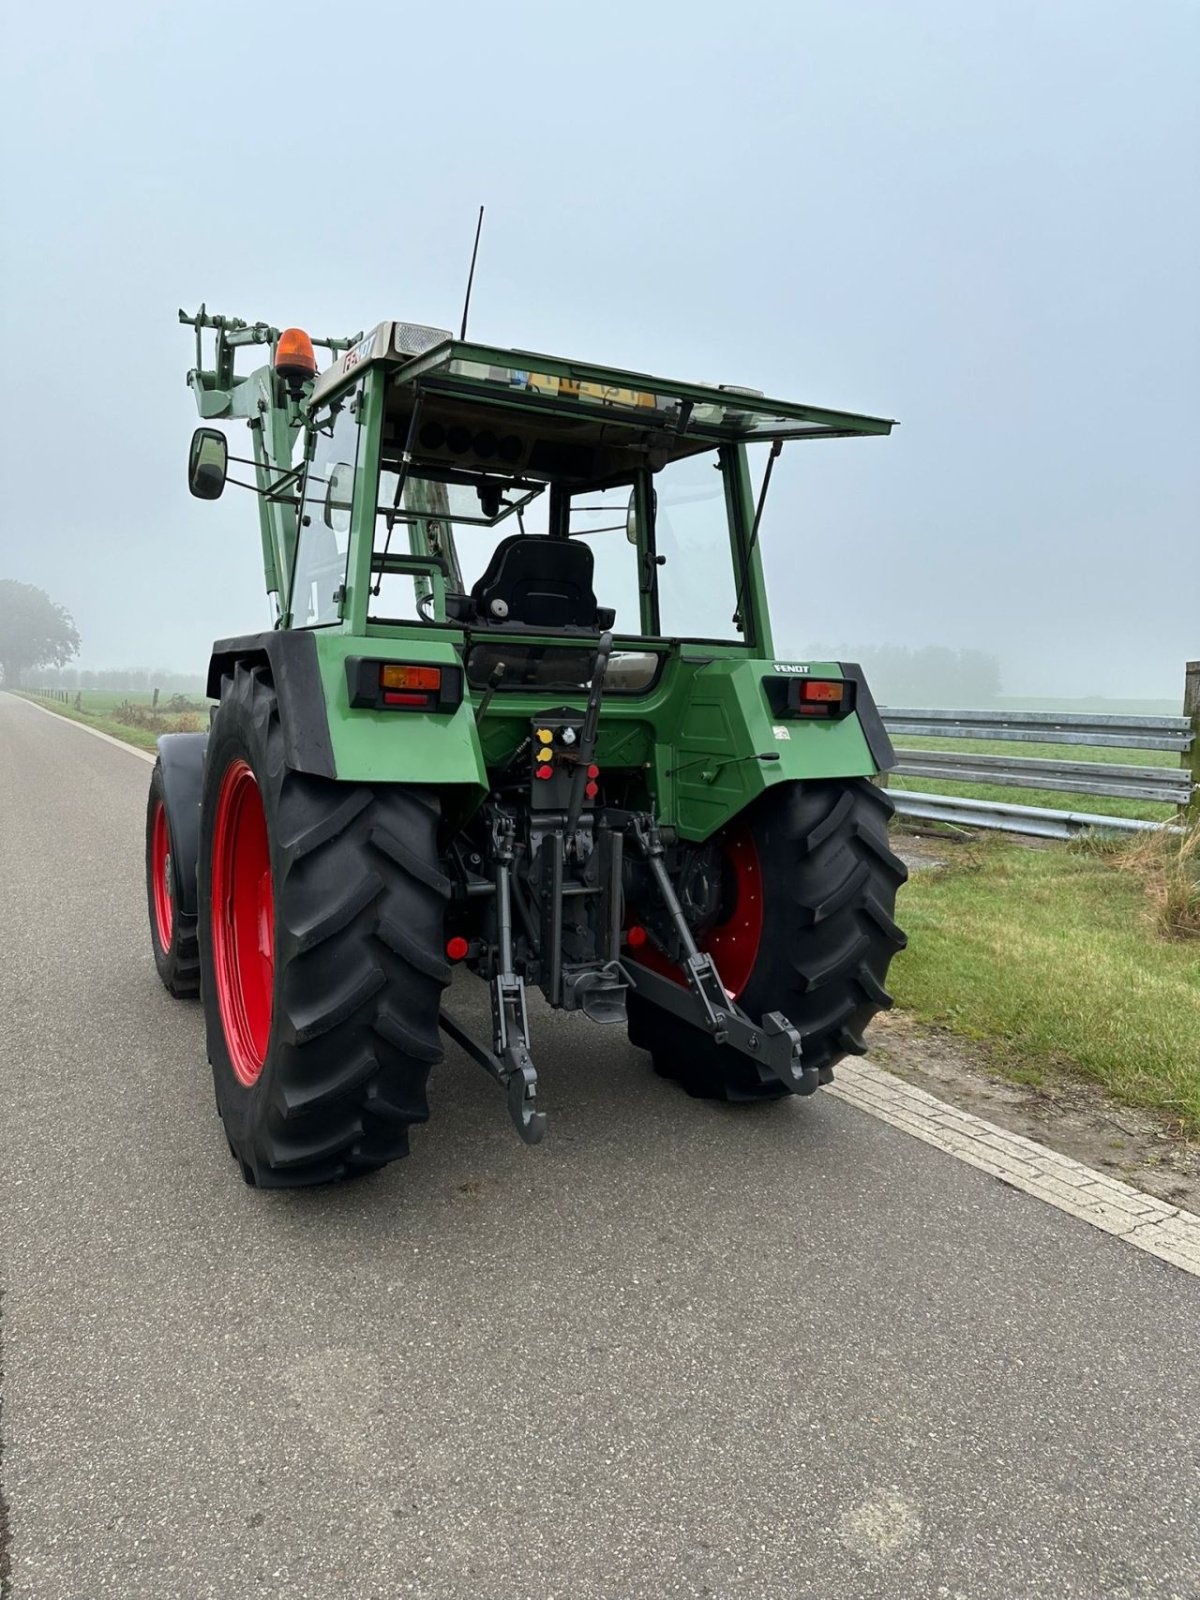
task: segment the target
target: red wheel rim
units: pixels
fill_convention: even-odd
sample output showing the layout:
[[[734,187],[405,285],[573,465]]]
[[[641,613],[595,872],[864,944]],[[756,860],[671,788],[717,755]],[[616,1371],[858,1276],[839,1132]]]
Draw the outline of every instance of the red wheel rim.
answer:
[[[699,948],[712,956],[725,989],[731,999],[737,999],[748,983],[756,964],[762,935],[764,915],[761,868],[752,832],[746,823],[735,823],[722,835],[721,846],[725,879],[721,917],[699,943]],[[647,944],[636,951],[634,959],[684,985],[686,981],[681,970],[654,946]]]
[[[164,953],[170,951],[173,929],[173,900],[171,878],[170,842],[164,805],[160,800],[155,807],[151,838],[151,872],[153,903],[156,932],[159,944]]]
[[[713,927],[701,943],[701,949],[712,955],[725,988],[731,999],[736,999],[748,984],[756,964],[763,926],[764,912],[760,862],[752,834],[746,823],[737,823],[729,830],[722,841],[724,865],[731,878],[724,918]]]
[[[272,1017],[274,966],[273,937],[273,898],[267,830],[260,792],[247,762],[237,759],[225,772],[218,797],[213,840],[212,877],[212,927],[215,987],[226,1042],[235,1076],[249,1088],[263,1070]]]

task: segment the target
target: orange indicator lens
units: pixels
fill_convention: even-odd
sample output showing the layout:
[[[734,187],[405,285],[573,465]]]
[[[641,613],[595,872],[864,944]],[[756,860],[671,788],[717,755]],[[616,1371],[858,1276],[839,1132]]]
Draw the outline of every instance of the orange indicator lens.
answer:
[[[380,670],[380,682],[383,689],[401,690],[438,691],[441,687],[442,674],[440,667],[414,665],[384,664]]]

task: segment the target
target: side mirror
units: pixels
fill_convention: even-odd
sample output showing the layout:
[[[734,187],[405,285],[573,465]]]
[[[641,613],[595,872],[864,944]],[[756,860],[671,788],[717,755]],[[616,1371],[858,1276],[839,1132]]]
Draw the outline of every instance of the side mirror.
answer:
[[[631,492],[627,507],[626,524],[626,536],[629,543],[636,546],[638,542],[638,532],[636,504],[637,504],[637,491],[635,487]],[[652,485],[650,491],[653,510],[656,516],[658,502],[657,491]]]
[[[336,463],[329,470],[323,516],[324,524],[336,533],[343,534],[350,530],[355,471],[354,466],[346,463]]]
[[[228,444],[225,436],[221,431],[209,428],[198,428],[193,435],[189,451],[188,472],[188,485],[192,496],[205,500],[215,500],[221,496],[226,482],[228,459]]]

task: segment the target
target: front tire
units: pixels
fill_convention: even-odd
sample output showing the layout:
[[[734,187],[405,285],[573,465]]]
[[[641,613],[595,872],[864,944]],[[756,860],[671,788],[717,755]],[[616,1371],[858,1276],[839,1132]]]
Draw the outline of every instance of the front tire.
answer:
[[[893,1003],[884,986],[890,960],[906,941],[893,919],[897,890],[908,874],[887,843],[887,823],[894,809],[885,792],[861,778],[838,781],[792,783],[773,787],[727,828],[721,841],[729,890],[717,925],[702,940],[738,1005],[757,1023],[767,1011],[782,1011],[802,1036],[802,1065],[818,1069],[821,1083],[831,1081],[833,1065],[847,1054],[865,1054],[864,1030],[873,1016]],[[777,1098],[790,1092],[784,1084],[760,1081],[756,1065],[740,1053],[714,1043],[709,1035],[632,993],[628,1000],[630,1041],[651,1053],[655,1068],[694,1096],[739,1101]]]
[[[199,932],[208,1048],[220,1114],[233,1152],[248,1183],[273,1187],[313,1184],[362,1175],[408,1153],[408,1128],[427,1119],[426,1081],[441,1056],[438,1025],[441,991],[450,978],[443,945],[448,882],[437,863],[437,795],[419,788],[341,783],[287,769],[277,699],[266,667],[239,665],[225,679],[207,751],[200,841]]]
[[[171,994],[178,998],[194,998],[200,990],[200,965],[196,918],[182,911],[176,889],[175,851],[160,760],[153,768],[147,807],[145,849],[147,894],[152,953],[160,979]]]

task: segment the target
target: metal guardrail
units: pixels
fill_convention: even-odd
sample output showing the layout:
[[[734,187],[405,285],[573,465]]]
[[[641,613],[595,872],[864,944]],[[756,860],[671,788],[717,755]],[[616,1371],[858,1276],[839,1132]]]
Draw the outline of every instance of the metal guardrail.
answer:
[[[1182,833],[1183,829],[1174,825],[1146,820],[1035,807],[940,794],[926,794],[890,788],[889,794],[899,815],[916,819],[941,822],[965,827],[1007,831],[1039,837],[1067,839],[1088,831],[1142,832],[1163,830]]]
[[[971,739],[1165,751],[1186,761],[1197,737],[1190,718],[964,710],[883,708],[881,713],[889,734],[946,739]],[[1194,777],[1188,768],[1151,767],[954,751],[952,747],[931,750],[900,746],[894,775],[1150,801],[1187,807],[1193,799]],[[1143,832],[1168,825],[1144,820],[897,789],[890,791],[899,814],[916,818],[1062,839],[1090,829]]]
[[[1186,769],[1061,761],[911,749],[898,750],[900,760],[894,772],[898,775],[1074,793],[1084,793],[1186,806],[1191,794],[1191,779]]]
[[[962,738],[1161,750],[1182,755],[1191,747],[1192,727],[1189,718],[1011,712],[984,710],[921,710],[883,708],[881,714],[890,733],[945,738]]]

